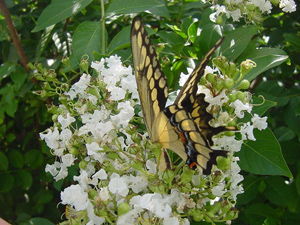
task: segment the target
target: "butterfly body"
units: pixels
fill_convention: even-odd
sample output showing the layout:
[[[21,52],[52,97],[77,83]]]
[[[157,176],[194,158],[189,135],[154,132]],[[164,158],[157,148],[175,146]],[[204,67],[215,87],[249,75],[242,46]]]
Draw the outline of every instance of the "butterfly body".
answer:
[[[197,94],[198,84],[210,57],[223,40],[219,40],[216,44],[205,56],[203,60],[199,63],[186,82],[172,105],[165,107],[168,95],[168,89],[166,77],[163,73],[157,58],[156,52],[139,18],[135,16],[131,31],[131,40],[135,73],[143,114],[149,137],[153,142],[161,144],[164,149],[170,149],[181,157],[187,164],[190,168],[194,169],[198,168],[203,174],[210,174],[213,163],[215,165],[217,156],[226,156],[227,152],[220,150],[213,150],[209,147],[213,144],[211,137],[227,129],[224,127],[213,128],[209,123],[213,116],[207,112],[208,103],[204,100],[205,94]],[[162,154],[165,161],[169,161],[166,157],[166,151],[162,150]]]

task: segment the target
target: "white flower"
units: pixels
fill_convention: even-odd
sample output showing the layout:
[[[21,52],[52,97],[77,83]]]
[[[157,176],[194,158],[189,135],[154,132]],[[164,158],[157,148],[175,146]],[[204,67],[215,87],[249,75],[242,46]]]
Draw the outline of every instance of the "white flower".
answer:
[[[216,196],[220,197],[225,193],[228,191],[225,189],[225,183],[221,182],[223,183],[220,183],[216,186],[211,189],[212,190],[212,194]]]
[[[72,122],[75,122],[75,118],[71,116],[70,117],[70,113],[67,113],[66,118],[65,118],[61,115],[58,116],[58,122],[62,125],[62,129],[64,129],[69,126]]]
[[[239,20],[241,17],[241,10],[239,9],[238,9],[231,11],[227,11],[226,14],[226,16],[229,17],[227,18],[232,17],[233,21],[239,21]]]
[[[126,197],[129,191],[128,187],[124,178],[119,176],[118,174],[114,173],[111,175],[111,179],[108,186],[110,192],[114,194],[118,194],[122,196],[122,197]]]
[[[126,90],[123,89],[119,87],[112,87],[108,90],[111,92],[111,96],[110,98],[111,100],[115,100],[116,101],[121,100],[125,98]]]
[[[66,128],[67,129],[63,129],[60,133],[60,138],[63,142],[67,142],[71,139],[72,135],[72,133],[70,129]]]
[[[53,177],[57,175],[59,171],[58,170],[57,168],[60,168],[60,163],[58,162],[54,162],[54,164],[50,165],[51,164],[47,164],[45,168],[45,172],[47,172],[51,173],[51,174]]]
[[[78,82],[74,83],[70,89],[66,94],[67,95],[73,100],[76,96],[76,95],[81,94],[79,95],[84,95],[85,91],[87,88],[90,82],[91,76],[87,74],[84,73],[80,78],[80,80]]]
[[[137,193],[141,192],[145,190],[147,190],[148,182],[149,181],[145,178],[140,176],[136,176],[130,175],[129,179],[130,183],[129,186],[132,190],[133,192]]]
[[[180,76],[179,82],[179,86],[183,87],[189,77],[190,76],[183,73],[181,73]],[[191,74],[193,70],[192,68],[187,68],[188,74]]]
[[[229,100],[229,97],[228,99],[226,92],[225,94],[225,90],[224,91],[223,89],[221,93],[214,97],[210,94],[208,96],[206,92],[206,96],[205,100],[210,103],[210,106],[213,105],[221,106]]]
[[[263,130],[267,128],[267,117],[263,117],[263,118],[260,117],[256,114],[255,113],[251,120],[253,124],[254,128],[258,128],[259,130]]]
[[[46,134],[40,133],[40,138],[46,142],[47,146],[51,149],[55,149],[59,148],[59,132],[57,127],[55,127],[53,132],[51,129],[47,129],[46,131],[48,132]]]
[[[252,110],[252,104],[251,106],[248,102],[246,103],[245,104],[238,99],[238,100],[235,101],[230,104],[231,107],[235,108],[235,113],[238,118],[243,118],[244,116],[244,112],[242,111],[247,111],[249,114]]]
[[[271,13],[272,5],[270,1],[266,0],[250,0],[252,4],[253,4],[259,8],[260,8],[261,12],[264,13],[264,12]]]
[[[93,142],[90,144],[86,144],[87,152],[88,155],[93,155],[99,153],[97,152],[103,149],[97,144],[99,143]]]
[[[88,200],[88,195],[81,186],[77,184],[78,185],[72,185],[64,189],[65,190],[61,192],[61,196],[62,204],[68,204],[75,208],[77,211],[81,210],[85,210],[88,206],[89,201]]]
[[[117,126],[120,126],[127,127],[130,120],[133,118],[134,114],[134,108],[130,105],[130,101],[124,101],[126,102],[121,102],[118,104],[118,108],[120,111],[120,113],[114,116],[111,116],[111,119],[115,122]]]
[[[174,217],[168,217],[170,218],[165,218],[163,222],[163,225],[179,225],[180,224],[178,218]]]
[[[236,140],[234,136],[221,136],[223,137],[214,138],[214,144],[216,147],[217,145],[220,150],[220,148],[222,149],[229,150],[235,152],[241,151],[240,150],[243,143],[244,142],[240,140]]]
[[[96,178],[100,180],[106,180],[108,176],[105,170],[104,169],[100,169],[98,172],[93,175],[93,178]]]
[[[153,213],[159,218],[167,218],[171,215],[172,209],[169,203],[169,200],[171,199],[166,198],[162,198],[164,197],[160,194],[156,193],[152,194],[145,194],[141,196],[135,196],[130,200],[130,204],[132,205],[136,205],[140,207],[148,210]]]
[[[284,9],[281,9],[285,12],[289,12],[290,13],[296,11],[296,5],[294,1],[295,0],[280,0],[279,3],[280,1],[279,6],[279,7]]]
[[[108,201],[110,199],[109,190],[108,192],[108,187],[104,187],[100,189],[99,195],[101,200],[104,201]]]
[[[69,167],[74,164],[75,158],[73,154],[68,154],[70,153],[66,154],[61,157],[62,162],[62,166],[67,167]]]
[[[255,141],[256,140],[253,133],[254,126],[249,124],[251,123],[249,122],[248,122],[242,126],[240,131],[242,135],[242,140],[247,140],[247,139]]]
[[[78,181],[78,182],[82,188],[83,187],[85,189],[89,188],[88,187],[89,180],[90,178],[88,177],[88,173],[84,170],[80,170],[80,175],[78,176],[74,176],[74,181]]]

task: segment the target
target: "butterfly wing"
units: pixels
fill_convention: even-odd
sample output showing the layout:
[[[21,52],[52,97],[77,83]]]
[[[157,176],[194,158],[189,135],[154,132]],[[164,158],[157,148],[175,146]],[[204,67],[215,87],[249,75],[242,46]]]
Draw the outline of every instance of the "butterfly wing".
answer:
[[[198,88],[198,84],[200,80],[204,73],[205,68],[209,62],[209,60],[212,55],[221,44],[224,39],[224,37],[222,37],[222,38],[218,40],[214,46],[205,54],[204,58],[200,61],[187,80],[175,100],[174,104],[178,105],[179,108],[186,108],[192,106],[195,101],[196,96]]]
[[[144,118],[150,139],[156,143],[158,138],[157,129],[156,125],[159,125],[159,121],[157,121],[157,118],[161,118],[160,114],[163,113],[167,99],[168,93],[167,82],[166,78],[161,69],[161,67],[158,61],[156,51],[151,43],[146,31],[139,17],[135,17],[132,24],[131,33],[131,42],[133,58],[136,80]]]

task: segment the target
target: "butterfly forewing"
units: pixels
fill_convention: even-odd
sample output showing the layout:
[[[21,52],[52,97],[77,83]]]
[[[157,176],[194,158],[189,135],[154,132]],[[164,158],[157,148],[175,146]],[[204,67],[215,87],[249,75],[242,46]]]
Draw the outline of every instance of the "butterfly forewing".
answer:
[[[157,141],[156,130],[152,128],[157,124],[156,120],[159,116],[159,115],[165,107],[166,102],[168,93],[167,82],[159,64],[155,50],[139,17],[135,17],[133,21],[131,32],[131,42],[134,66],[138,89],[140,99],[143,111],[144,118],[149,135],[152,140]]]
[[[200,80],[204,73],[205,68],[209,62],[209,60],[212,55],[221,44],[224,38],[222,36],[222,38],[218,40],[216,44],[210,49],[208,53],[206,53],[204,57],[198,64],[191,74],[186,82],[175,100],[174,104],[176,104],[180,107],[184,108],[188,108],[193,105],[194,102],[196,98],[198,88],[198,84]]]

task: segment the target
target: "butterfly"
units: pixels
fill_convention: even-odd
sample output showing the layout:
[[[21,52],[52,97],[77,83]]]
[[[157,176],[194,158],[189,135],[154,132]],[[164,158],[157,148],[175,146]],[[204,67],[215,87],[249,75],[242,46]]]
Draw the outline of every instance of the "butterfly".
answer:
[[[208,103],[204,100],[205,94],[197,94],[198,84],[202,76],[211,56],[222,43],[223,37],[209,50],[193,71],[180,91],[173,104],[166,108],[166,103],[168,96],[168,91],[167,80],[162,70],[158,60],[157,54],[139,17],[134,17],[131,30],[131,44],[136,81],[145,123],[149,137],[152,142],[162,144],[160,168],[164,170],[169,167],[170,161],[166,149],[173,151],[181,157],[191,169],[197,169],[204,174],[211,174],[212,165],[216,164],[216,158],[219,156],[227,157],[227,151],[221,150],[214,150],[209,147],[213,145],[212,136],[228,129],[225,127],[212,127],[208,122],[214,117],[207,112]]]

